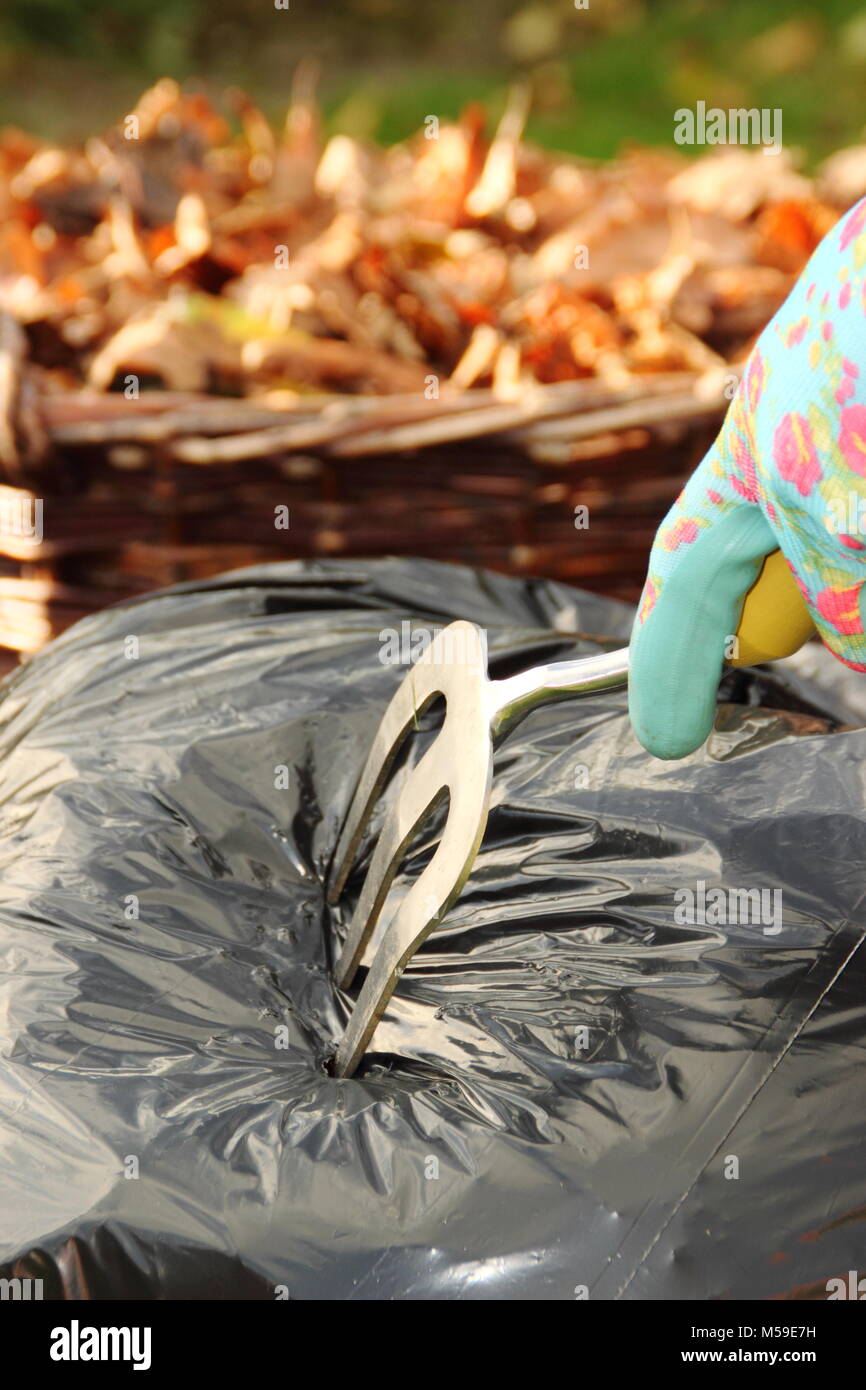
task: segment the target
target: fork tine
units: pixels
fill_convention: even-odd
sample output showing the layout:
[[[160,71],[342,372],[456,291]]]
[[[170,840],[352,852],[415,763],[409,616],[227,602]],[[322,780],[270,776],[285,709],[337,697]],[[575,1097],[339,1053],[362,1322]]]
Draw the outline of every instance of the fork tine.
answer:
[[[434,743],[413,771],[390,808],[373,853],[362,889],[336,969],[337,982],[342,989],[350,986],[397,870],[409,842],[426,819],[432,815],[443,796],[446,786],[442,773],[441,758]]]
[[[417,705],[415,667],[408,672],[392,697],[378,728],[358,782],[333,858],[327,900],[332,905],[338,901],[354,862],[357,851],[388,774],[401,747],[416,718],[438,693],[434,690],[425,698],[421,710]]]
[[[442,838],[430,862],[415,882],[390,923],[376,952],[338,1048],[334,1062],[334,1074],[339,1077],[350,1076],[354,1071],[393,993],[407,961],[434,929],[459,895],[470,873],[486,828],[492,771],[492,748],[489,735],[486,740],[486,767],[479,767],[479,775],[470,782],[455,783]]]

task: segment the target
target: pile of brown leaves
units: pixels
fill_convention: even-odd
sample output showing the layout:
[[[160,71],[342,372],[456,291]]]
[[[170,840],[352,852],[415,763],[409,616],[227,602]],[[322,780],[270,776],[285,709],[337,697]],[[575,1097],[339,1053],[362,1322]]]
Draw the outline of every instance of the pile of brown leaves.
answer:
[[[443,387],[493,386],[502,398],[527,385],[597,376],[617,387],[647,373],[702,370],[741,357],[819,240],[866,174],[849,162],[815,181],[796,174],[787,158],[742,150],[711,154],[691,164],[674,154],[634,152],[607,168],[559,157],[521,143],[526,98],[516,91],[492,140],[478,109],[439,129],[431,120],[414,141],[386,150],[369,149],[344,134],[323,141],[308,70],[300,70],[285,127],[276,133],[246,95],[228,94],[236,129],[204,96],[183,94],[172,80],[158,83],[116,128],[75,150],[51,146],[9,129],[0,136],[0,306],[28,331],[31,358],[45,369],[47,389],[119,387],[129,375],[171,391],[273,397],[278,404],[308,392],[430,393],[431,373]]]

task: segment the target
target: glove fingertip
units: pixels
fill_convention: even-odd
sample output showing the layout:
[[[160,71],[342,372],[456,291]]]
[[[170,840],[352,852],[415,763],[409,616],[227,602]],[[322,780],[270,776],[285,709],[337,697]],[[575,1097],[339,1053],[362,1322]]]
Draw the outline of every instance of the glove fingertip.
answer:
[[[654,757],[663,760],[676,760],[688,756],[703,744],[711,732],[715,709],[715,701],[699,701],[692,696],[680,700],[667,679],[669,673],[660,664],[660,654],[667,650],[663,637],[646,632],[639,632],[636,625],[630,648],[629,715],[636,737],[643,748]]]

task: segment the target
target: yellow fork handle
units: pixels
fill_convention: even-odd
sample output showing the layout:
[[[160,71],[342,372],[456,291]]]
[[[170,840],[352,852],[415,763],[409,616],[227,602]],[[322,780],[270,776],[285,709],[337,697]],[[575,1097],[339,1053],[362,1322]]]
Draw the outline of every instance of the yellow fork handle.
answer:
[[[733,666],[747,666],[778,659],[796,652],[815,632],[814,624],[781,550],[775,550],[767,556],[759,576],[746,596],[737,635],[737,656],[728,662]]]

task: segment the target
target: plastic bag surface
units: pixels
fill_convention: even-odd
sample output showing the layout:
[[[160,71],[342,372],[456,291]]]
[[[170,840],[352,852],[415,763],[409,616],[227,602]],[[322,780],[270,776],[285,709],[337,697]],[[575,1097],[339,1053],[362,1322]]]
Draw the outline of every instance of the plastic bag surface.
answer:
[[[0,709],[0,1274],[43,1277],[50,1297],[561,1299],[826,1297],[826,1279],[862,1265],[866,1010],[866,737],[830,659],[807,673],[730,672],[715,732],[706,748],[678,764],[651,761],[630,734],[623,693],[551,706],[533,714],[498,749],[490,821],[475,872],[458,904],[409,965],[359,1073],[339,1082],[326,1071],[352,1001],[336,989],[331,967],[364,867],[335,911],[325,905],[326,871],[368,742],[417,638],[460,616],[486,629],[492,676],[626,642],[632,614],[625,606],[543,581],[525,582],[428,562],[395,561],[270,565],[148,597],[82,622],[3,686]],[[677,894],[702,884],[780,892],[770,925],[681,923]],[[413,848],[402,882],[424,865],[428,839]]]

